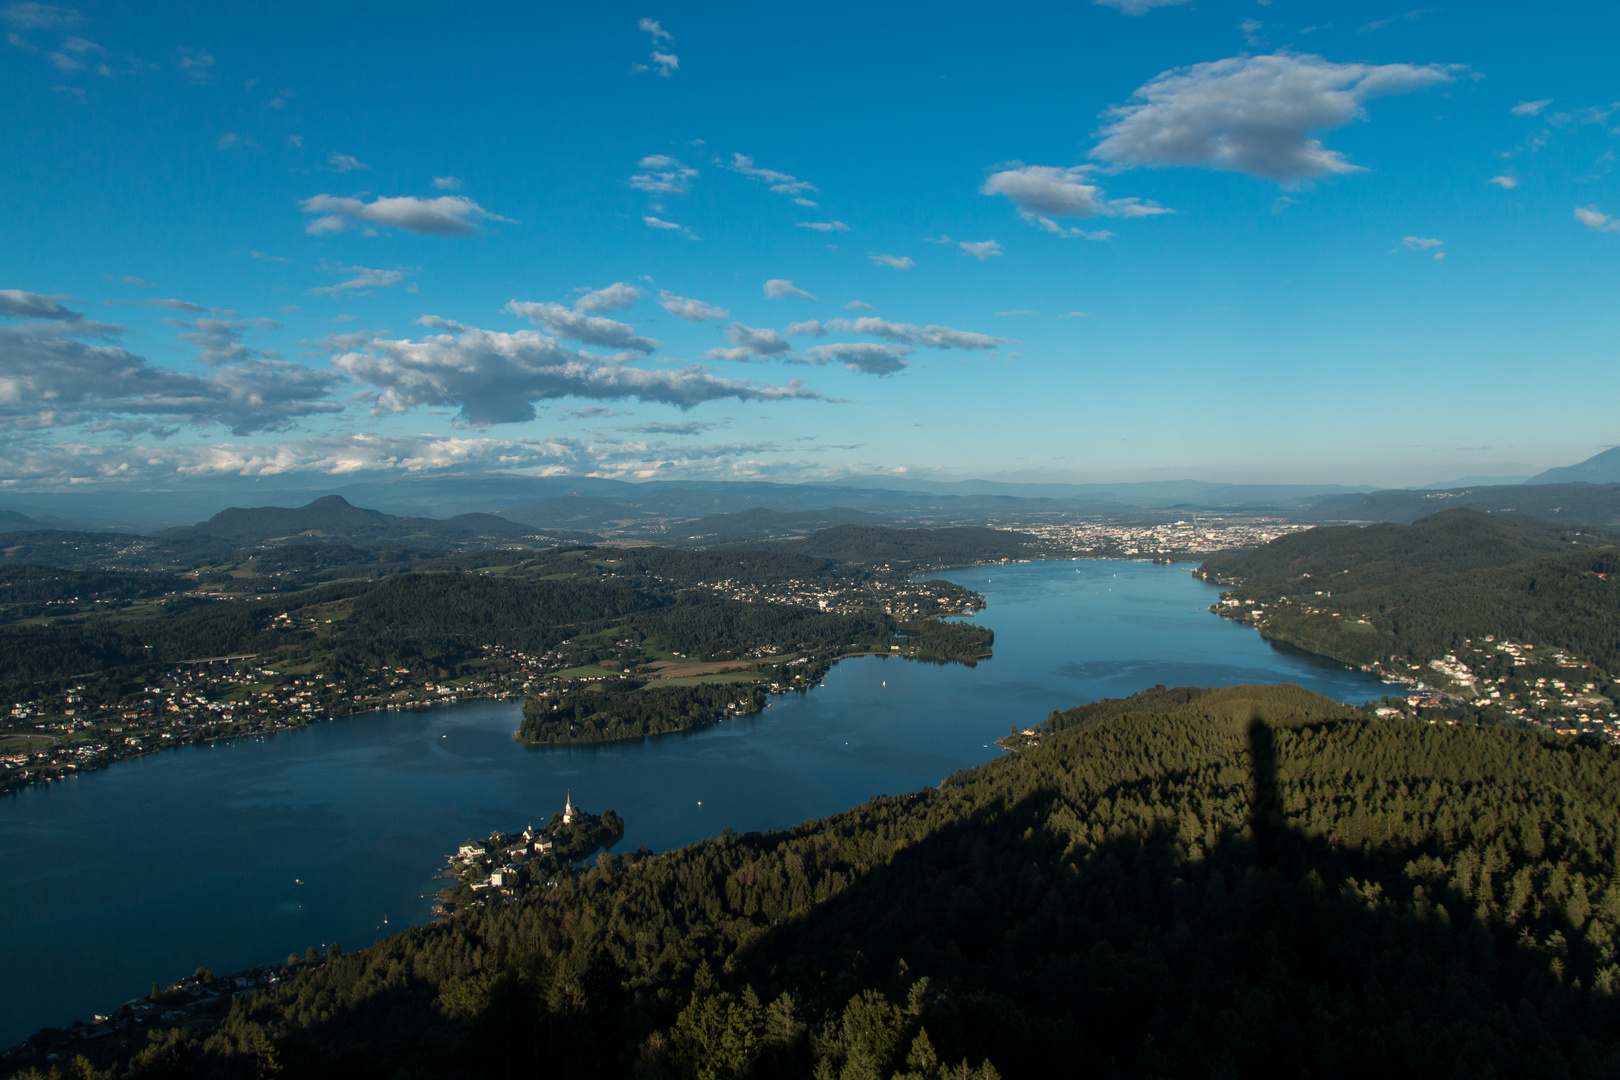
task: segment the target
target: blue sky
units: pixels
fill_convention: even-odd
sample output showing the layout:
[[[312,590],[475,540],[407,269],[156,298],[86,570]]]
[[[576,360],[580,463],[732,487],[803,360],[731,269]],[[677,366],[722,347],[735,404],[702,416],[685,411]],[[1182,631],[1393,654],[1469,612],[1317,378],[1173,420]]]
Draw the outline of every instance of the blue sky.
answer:
[[[1620,17],[1611,6],[1470,4],[1413,9],[1362,2],[1113,0],[1064,6],[698,5],[116,5],[0,2],[0,134],[0,484],[20,489],[243,476],[304,483],[442,471],[789,480],[876,473],[1050,481],[1179,479],[1407,484],[1564,465],[1615,444],[1620,85],[1610,55]]]

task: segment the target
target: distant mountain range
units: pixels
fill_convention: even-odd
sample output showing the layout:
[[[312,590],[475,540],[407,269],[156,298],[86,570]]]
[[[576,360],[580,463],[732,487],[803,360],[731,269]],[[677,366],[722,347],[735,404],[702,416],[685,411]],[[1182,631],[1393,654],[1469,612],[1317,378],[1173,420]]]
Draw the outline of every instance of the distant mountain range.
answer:
[[[1550,469],[1528,479],[1525,483],[1536,485],[1582,482],[1597,484],[1608,484],[1620,482],[1620,446],[1605,451],[1574,465]]]
[[[229,508],[196,525],[168,529],[155,534],[158,539],[182,541],[216,541],[239,545],[315,540],[357,543],[393,542],[460,545],[478,541],[552,539],[533,527],[491,514],[464,514],[445,519],[394,516],[375,510],[356,507],[339,495],[330,495],[300,507]]]
[[[1347,522],[1387,522],[1410,523],[1444,509],[1463,506],[1486,512],[1526,514],[1558,522],[1620,529],[1620,484],[1559,483],[1492,486],[1435,491],[1417,490],[1389,490],[1358,496],[1337,496],[1320,500],[1303,519],[1324,523]]]

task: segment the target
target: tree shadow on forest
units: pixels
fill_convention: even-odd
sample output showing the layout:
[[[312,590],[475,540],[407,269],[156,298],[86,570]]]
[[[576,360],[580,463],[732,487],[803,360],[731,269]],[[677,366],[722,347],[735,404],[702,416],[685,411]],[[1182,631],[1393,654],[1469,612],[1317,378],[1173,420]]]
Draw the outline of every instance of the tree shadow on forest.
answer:
[[[1190,1077],[1545,1076],[1620,1075],[1613,1053],[1620,1024],[1614,999],[1572,978],[1590,967],[1590,947],[1562,912],[1550,911],[1524,935],[1448,885],[1416,884],[1407,867],[1434,850],[1401,842],[1336,843],[1290,822],[1300,789],[1282,784],[1277,732],[1264,720],[1243,716],[1231,734],[1233,754],[1247,753],[1246,813],[1240,827],[1193,826],[1172,812],[1175,793],[1209,783],[1192,772],[1149,768],[1092,784],[1087,811],[1067,775],[1098,760],[1066,740],[1040,749],[1028,768],[986,769],[968,778],[978,808],[934,829],[834,895],[717,958],[717,990],[752,990],[767,1004],[788,991],[803,1018],[831,1016],[834,1024],[753,1075],[810,1076],[808,1048],[850,1033],[851,1015],[889,1041],[882,1077],[901,1067],[915,1031],[925,1029],[942,1062],[991,1060],[1006,1080],[1055,1076]],[[586,951],[576,939],[574,952],[550,955],[546,972],[485,972],[476,1007],[459,1018],[439,1011],[459,991],[411,979],[304,1028],[282,1044],[283,1066],[310,1076],[625,1076],[650,1032],[667,1026],[691,987],[678,975],[662,981],[662,1005],[635,1000],[624,987],[629,976],[603,946]],[[751,834],[717,839],[685,868],[703,880],[718,867],[777,859],[784,834]],[[912,812],[890,800],[864,805],[826,824],[818,836],[872,838]],[[747,910],[730,891],[728,883],[694,887],[684,903],[714,888],[727,920]],[[918,813],[952,814],[950,795],[918,796]],[[1139,822],[1102,835],[1100,823]],[[1559,933],[1564,952],[1544,946]],[[873,1007],[873,990],[893,1005]]]
[[[838,1014],[857,993],[874,988],[909,1009],[945,1061],[991,1059],[1006,1079],[1055,1076],[1261,1076],[1364,1077],[1372,1075],[1618,1075],[1615,1001],[1557,976],[1561,958],[1488,915],[1455,889],[1415,886],[1405,869],[1429,850],[1405,843],[1339,845],[1291,825],[1278,779],[1277,739],[1268,723],[1254,718],[1246,730],[1252,786],[1247,828],[1229,830],[1206,848],[1167,821],[1076,850],[1063,793],[1049,786],[982,809],[906,848],[833,899],[751,944],[728,963],[731,982],[753,985],[763,999],[788,990],[812,1013]],[[1105,794],[1118,807],[1149,787],[1164,791],[1191,777],[1163,776],[1121,781]],[[1579,929],[1551,912],[1540,929],[1578,945]]]

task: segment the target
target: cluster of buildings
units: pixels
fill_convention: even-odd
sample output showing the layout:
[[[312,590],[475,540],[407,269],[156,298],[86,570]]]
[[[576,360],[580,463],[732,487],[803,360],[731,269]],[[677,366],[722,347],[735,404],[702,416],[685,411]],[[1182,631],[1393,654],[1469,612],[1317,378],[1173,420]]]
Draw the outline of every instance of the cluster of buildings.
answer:
[[[909,580],[906,574],[893,574],[887,564],[874,568],[879,576],[863,581],[807,583],[792,579],[786,582],[766,585],[739,582],[729,579],[700,585],[720,598],[736,601],[806,607],[839,614],[860,614],[876,607],[900,621],[944,615],[971,614],[976,608],[977,596],[959,585],[941,580]]]
[[[1095,557],[1181,558],[1192,559],[1230,550],[1257,547],[1286,534],[1308,530],[1314,526],[1295,523],[1282,518],[1246,515],[1200,516],[1157,523],[1125,523],[1102,518],[1007,526],[1036,536],[1054,550]]]

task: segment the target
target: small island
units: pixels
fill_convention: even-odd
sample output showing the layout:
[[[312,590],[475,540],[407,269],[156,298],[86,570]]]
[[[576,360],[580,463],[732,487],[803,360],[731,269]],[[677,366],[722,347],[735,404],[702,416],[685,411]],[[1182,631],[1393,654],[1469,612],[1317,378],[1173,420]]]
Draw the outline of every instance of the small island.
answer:
[[[439,876],[453,882],[440,891],[431,911],[435,918],[446,918],[469,908],[484,907],[492,896],[511,904],[524,890],[556,886],[558,878],[582,860],[618,842],[624,835],[624,821],[610,808],[598,817],[575,806],[568,794],[563,811],[554,814],[546,826],[536,829],[532,824],[516,834],[496,831],[484,839],[470,839],[449,855]]]

